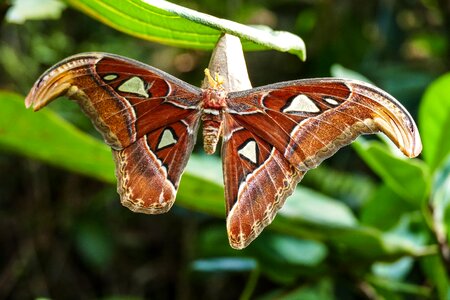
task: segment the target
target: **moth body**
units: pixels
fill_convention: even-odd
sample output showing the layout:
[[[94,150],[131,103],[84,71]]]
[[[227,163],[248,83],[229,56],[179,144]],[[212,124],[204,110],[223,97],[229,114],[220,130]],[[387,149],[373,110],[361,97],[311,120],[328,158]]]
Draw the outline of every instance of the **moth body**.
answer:
[[[226,94],[224,90],[220,88],[211,87],[206,89],[202,93],[202,114],[201,119],[203,123],[203,135],[204,151],[208,154],[212,154],[215,152],[219,139],[222,134],[223,114],[226,107]]]

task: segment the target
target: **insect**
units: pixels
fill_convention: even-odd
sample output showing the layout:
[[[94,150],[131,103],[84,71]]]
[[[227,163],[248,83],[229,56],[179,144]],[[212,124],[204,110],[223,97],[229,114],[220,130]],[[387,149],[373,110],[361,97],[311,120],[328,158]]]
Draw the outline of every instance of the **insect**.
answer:
[[[214,153],[221,136],[227,220],[227,228],[230,244],[233,248],[242,249],[258,236],[265,226],[269,224],[304,174],[360,135],[383,131],[407,157],[416,157],[421,151],[422,146],[416,124],[404,107],[390,95],[371,85],[358,81],[330,78],[298,80],[268,85],[244,91],[225,93],[218,78],[209,77],[210,87],[202,90],[148,65],[117,55],[93,52],[76,55],[63,60],[45,72],[36,82],[26,99],[26,106],[38,110],[63,94],[77,101],[111,148],[115,162],[118,188],[122,204],[133,211],[151,214],[165,213],[173,205],[181,176],[195,143],[199,124],[203,123],[204,150],[209,154]]]

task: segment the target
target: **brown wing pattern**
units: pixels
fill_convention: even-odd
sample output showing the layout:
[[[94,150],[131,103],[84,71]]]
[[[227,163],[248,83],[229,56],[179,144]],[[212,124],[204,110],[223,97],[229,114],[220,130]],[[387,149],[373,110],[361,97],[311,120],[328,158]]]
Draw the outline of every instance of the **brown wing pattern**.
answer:
[[[301,170],[307,170],[316,166],[322,161],[333,154],[341,147],[348,144],[361,134],[383,132],[397,145],[404,154],[410,157],[417,156],[421,150],[421,143],[418,131],[413,120],[407,111],[391,96],[379,89],[368,84],[356,81],[344,80],[330,78],[324,79],[302,80],[271,85],[239,93],[230,93],[229,112],[237,122],[273,145],[295,166]]]
[[[224,122],[224,137],[222,149],[227,215],[227,228],[230,244],[233,248],[241,249],[247,246],[253,239],[257,237],[264,227],[271,223],[276,213],[284,203],[285,199],[292,193],[296,185],[305,173],[298,170],[289,163],[275,147],[255,134],[236,123],[230,115],[226,115]]]
[[[147,65],[119,56],[100,53],[84,53],[66,59],[45,72],[36,83],[26,99],[26,105],[38,110],[60,96],[65,95],[78,102],[83,111],[89,116],[96,127],[103,136],[107,144],[111,146],[116,164],[116,173],[118,180],[118,190],[123,204],[132,210],[147,213],[161,213],[167,211],[173,204],[181,175],[193,148],[199,122],[201,99],[201,90]]]
[[[38,110],[60,96],[66,95],[77,102],[103,136],[107,144],[117,150],[127,147],[145,134],[155,129],[184,118],[191,114],[193,110],[199,110],[201,90],[157,69],[133,60],[111,54],[99,53],[83,53],[66,59],[49,69],[39,78],[26,99],[27,107],[33,106],[33,110]]]
[[[112,150],[116,164],[116,176],[118,180],[118,192],[121,197],[122,204],[133,211],[152,214],[163,213],[168,211],[174,203],[179,182],[184,169],[194,146],[199,122],[199,114],[192,114],[187,118],[155,130],[139,138],[136,142],[121,150]]]
[[[329,78],[295,81],[276,84],[237,93],[230,93],[226,115],[228,127],[224,126],[224,171],[228,217],[227,221],[231,245],[237,248],[245,247],[257,236],[264,226],[271,222],[276,212],[306,171],[315,167],[342,147],[348,144],[361,134],[383,132],[409,157],[417,156],[421,150],[421,141],[413,120],[406,110],[391,96],[377,88],[362,82]],[[248,138],[255,140],[260,149],[265,149],[266,158],[256,163],[250,174],[255,174],[258,169],[258,176],[250,176],[245,172],[238,172],[243,162],[235,150],[244,146]],[[272,201],[278,204],[269,213],[264,210],[254,210],[255,203]],[[276,191],[281,190],[287,181],[291,182],[289,191],[281,197]],[[236,225],[243,220],[252,220],[244,222],[245,226]],[[259,187],[252,186],[258,180]]]

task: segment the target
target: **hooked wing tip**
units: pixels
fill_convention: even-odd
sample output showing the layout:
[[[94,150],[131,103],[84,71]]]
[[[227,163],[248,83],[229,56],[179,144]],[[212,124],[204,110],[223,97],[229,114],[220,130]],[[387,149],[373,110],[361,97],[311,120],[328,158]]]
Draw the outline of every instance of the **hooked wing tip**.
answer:
[[[392,96],[380,89],[371,85],[359,82],[353,82],[352,85],[355,93],[360,97],[365,98],[367,104],[371,110],[371,116],[378,130],[382,132],[391,139],[394,143],[402,152],[406,156],[411,158],[419,155],[422,150],[422,145],[420,135],[414,120],[401,103]]]
[[[408,116],[408,119],[399,118],[393,115],[385,115],[381,118],[374,118],[375,123],[382,132],[389,137],[405,156],[412,158],[417,156],[421,153],[422,149],[422,145],[420,136],[417,128],[412,118]]]
[[[419,132],[415,126],[414,127],[413,136],[412,140],[410,144],[410,148],[408,150],[407,156],[411,158],[416,157],[421,153],[422,149],[422,144]]]
[[[25,106],[28,110],[31,106],[32,104],[31,96],[29,94],[25,99]]]
[[[91,52],[93,53],[82,53],[67,58],[56,64],[43,73],[35,83],[26,98],[25,103],[26,108],[33,107],[33,111],[37,111],[45,106],[57,98],[69,92],[72,86],[80,77],[80,76],[87,72],[86,67],[91,65],[97,61],[102,55],[102,53]]]

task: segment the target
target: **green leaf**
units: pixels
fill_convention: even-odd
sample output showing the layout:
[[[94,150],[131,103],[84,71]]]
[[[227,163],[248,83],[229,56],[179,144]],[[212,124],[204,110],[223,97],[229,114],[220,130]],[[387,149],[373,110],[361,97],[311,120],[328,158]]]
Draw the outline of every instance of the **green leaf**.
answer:
[[[446,300],[450,299],[450,280],[449,275],[446,271],[446,269],[440,257],[436,255],[431,256],[423,257],[421,261],[421,266],[425,274],[427,279],[432,283],[437,290],[438,297],[437,298],[441,300]]]
[[[431,292],[430,288],[401,282],[389,279],[382,278],[374,276],[368,276],[367,279],[370,283],[379,288],[397,293],[401,293],[418,296],[423,297],[429,299]]]
[[[374,274],[378,277],[393,280],[397,280],[399,281],[405,278],[411,270],[413,266],[414,261],[412,257],[403,257],[394,262],[377,262],[372,265],[372,270]]]
[[[189,160],[187,168],[182,177],[176,199],[176,204],[186,207],[195,211],[199,211],[216,216],[223,217],[225,216],[225,208],[223,182],[219,177],[222,168],[220,160],[192,154]]]
[[[248,26],[215,17],[164,1],[146,0],[137,0],[111,1],[105,0],[68,0],[69,4],[100,21],[118,30],[140,38],[172,46],[208,50],[212,50],[223,32],[241,37],[244,50],[262,50],[270,48],[283,52],[287,52],[297,55],[300,59],[304,60],[306,56],[305,44],[301,38],[293,34],[283,31],[274,31],[267,27],[257,26]]]
[[[317,241],[298,238],[282,234],[275,234],[269,231],[264,231],[252,244],[246,252],[252,254],[258,258],[259,264],[262,272],[275,281],[286,284],[292,284],[301,275],[322,274],[324,267],[324,261],[328,254],[328,250],[324,244]]]
[[[428,251],[427,247],[419,245],[400,235],[389,236],[374,228],[359,225],[356,219],[348,207],[333,199],[312,191],[305,188],[297,188],[296,192],[288,199],[270,227],[273,230],[294,236],[322,241],[333,244],[340,249],[343,259],[345,259],[351,253],[351,260],[354,262],[359,259],[366,260],[375,260],[387,258],[397,258],[403,255],[422,255]]]
[[[449,136],[450,120],[450,73],[447,73],[436,80],[428,87],[423,97],[419,111],[419,126],[423,143],[423,155],[425,160],[433,171],[437,168],[450,153],[450,140]]]
[[[383,146],[380,142],[374,141],[370,141],[360,138],[352,144],[359,155],[386,184],[388,186],[399,195],[408,200],[418,208],[429,192],[430,185],[429,180],[429,172],[427,166],[421,161],[417,159],[409,159],[401,158],[389,151],[387,147]]]
[[[403,213],[415,210],[418,208],[402,198],[385,184],[381,184],[372,194],[366,204],[362,207],[361,214],[361,222],[366,225],[378,228],[381,230],[386,230],[397,224],[399,218]]]
[[[278,234],[268,231],[264,231],[252,244],[245,252],[258,258],[260,268],[263,273],[275,281],[286,284],[291,284],[302,275],[323,274],[325,266],[325,260],[328,255],[328,248],[322,243],[317,241],[298,238],[282,234]]]
[[[261,237],[261,238],[258,242],[258,247],[254,247],[257,252],[264,251],[266,256],[271,256],[273,260],[279,263],[286,263],[290,265],[304,266],[313,267],[318,265],[323,262],[327,255],[328,251],[324,244],[316,241],[300,239],[285,235],[269,233]]]
[[[373,84],[373,82],[363,75],[353,70],[346,68],[339,64],[334,64],[333,66],[332,64],[330,71],[333,77],[347,78],[350,79],[359,80]]]
[[[298,299],[307,300],[330,300],[335,299],[334,294],[335,289],[332,281],[328,278],[322,278],[319,282],[313,285],[306,285],[296,288],[292,290],[280,290],[271,292],[258,299],[263,300],[270,300],[274,299],[281,300],[294,300]]]
[[[215,182],[218,185],[223,185],[222,161],[219,157],[210,155],[192,155],[187,164],[186,171],[195,176],[199,178],[202,178],[206,180]]]
[[[397,218],[398,221],[396,226],[389,231],[384,234],[385,239],[394,241],[401,240],[404,245],[407,245],[412,248],[419,249],[427,249],[422,253],[422,255],[435,253],[435,249],[434,245],[427,248],[424,247],[429,239],[429,233],[427,229],[426,230],[426,225],[421,213],[418,211],[413,211],[415,212],[406,213],[402,215]]]
[[[34,0],[14,0],[11,8],[7,12],[6,18],[8,22],[21,24],[28,20],[51,19],[56,19],[60,17],[62,11],[65,7],[64,3],[60,1],[56,0],[42,0],[38,1]]]
[[[199,259],[194,261],[191,266],[194,271],[207,272],[211,272],[230,271],[237,272],[250,271],[257,268],[257,263],[254,259],[250,258],[236,257],[223,257],[221,258]]]
[[[82,132],[58,116],[49,109],[44,110],[38,113],[25,109],[23,97],[14,93],[0,92],[1,109],[0,114],[0,146],[15,152],[37,159],[45,161],[53,165],[96,178],[111,183],[115,183],[114,166],[110,149],[99,141]]]
[[[349,208],[340,202],[334,199],[304,187],[301,187],[296,189],[295,193],[287,200],[283,207],[279,212],[283,219],[291,219],[291,218],[314,224],[320,224],[325,227],[347,227],[357,225],[357,220]]]
[[[325,194],[340,199],[352,208],[359,208],[362,204],[366,202],[375,189],[376,185],[372,178],[365,174],[360,173],[355,173],[354,170],[344,171],[329,167],[323,164],[317,168],[310,170],[305,176],[302,181],[302,185],[308,186]]]
[[[446,243],[450,249],[450,155],[447,160],[440,169],[437,170],[434,182],[432,194],[431,198],[431,202],[433,217],[434,230],[439,241],[444,244]]]

